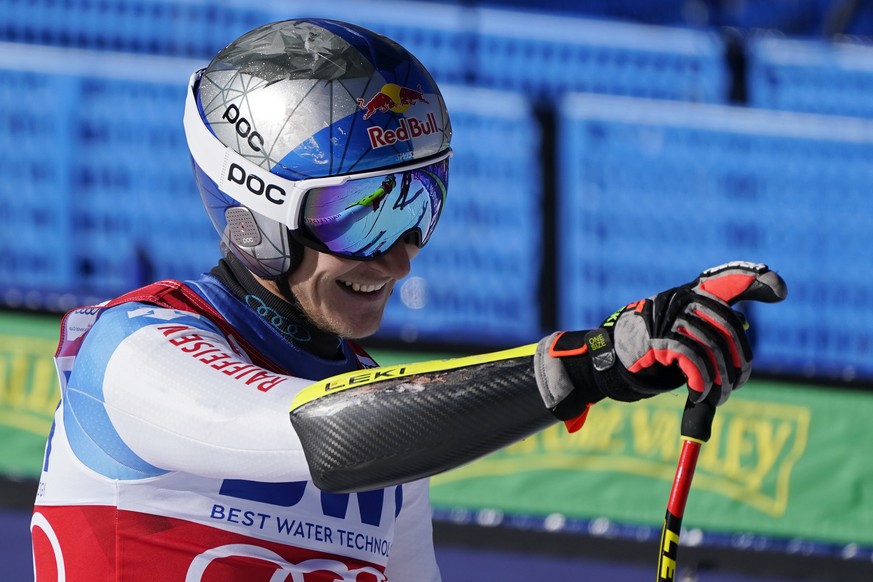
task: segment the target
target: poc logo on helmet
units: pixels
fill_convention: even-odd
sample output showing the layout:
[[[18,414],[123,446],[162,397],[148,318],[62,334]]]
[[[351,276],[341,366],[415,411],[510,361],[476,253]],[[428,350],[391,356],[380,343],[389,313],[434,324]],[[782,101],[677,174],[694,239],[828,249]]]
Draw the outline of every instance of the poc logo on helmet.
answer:
[[[252,131],[252,126],[250,121],[240,115],[239,108],[231,103],[227,107],[222,117],[234,126],[238,135],[246,140],[253,151],[260,152],[264,144],[264,138],[256,131]]]
[[[252,173],[247,174],[242,167],[235,163],[231,163],[228,170],[227,180],[240,185],[244,185],[249,192],[258,196],[262,195],[269,201],[275,204],[280,205],[284,203],[286,194],[283,188],[267,182],[256,174]]]

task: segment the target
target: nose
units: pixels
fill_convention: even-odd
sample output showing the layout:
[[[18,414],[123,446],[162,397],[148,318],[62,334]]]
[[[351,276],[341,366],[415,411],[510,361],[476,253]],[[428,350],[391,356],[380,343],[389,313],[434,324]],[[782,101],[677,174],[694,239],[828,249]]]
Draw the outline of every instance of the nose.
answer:
[[[417,254],[419,250],[418,246],[402,239],[391,247],[387,252],[371,262],[372,266],[385,275],[397,280],[401,279],[409,274],[411,267],[411,261]]]

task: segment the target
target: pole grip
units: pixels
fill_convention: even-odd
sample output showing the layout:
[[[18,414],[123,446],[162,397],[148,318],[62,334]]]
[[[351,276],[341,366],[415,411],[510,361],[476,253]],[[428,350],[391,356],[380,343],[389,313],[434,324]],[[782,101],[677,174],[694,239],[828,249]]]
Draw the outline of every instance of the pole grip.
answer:
[[[695,404],[690,398],[686,402],[682,417],[681,426],[681,434],[683,438],[692,440],[703,443],[708,441],[711,436],[712,425],[717,405],[717,398],[707,398]]]

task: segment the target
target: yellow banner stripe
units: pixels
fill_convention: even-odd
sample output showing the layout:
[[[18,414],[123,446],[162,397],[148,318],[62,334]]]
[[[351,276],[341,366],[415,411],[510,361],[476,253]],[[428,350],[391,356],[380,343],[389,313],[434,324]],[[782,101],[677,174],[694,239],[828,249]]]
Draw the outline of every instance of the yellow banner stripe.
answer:
[[[515,358],[534,355],[537,343],[492,353],[455,358],[381,367],[354,371],[334,376],[317,382],[308,386],[298,393],[291,405],[291,411],[326,395],[340,392],[351,388],[355,388],[388,380],[435,372],[444,371]]]

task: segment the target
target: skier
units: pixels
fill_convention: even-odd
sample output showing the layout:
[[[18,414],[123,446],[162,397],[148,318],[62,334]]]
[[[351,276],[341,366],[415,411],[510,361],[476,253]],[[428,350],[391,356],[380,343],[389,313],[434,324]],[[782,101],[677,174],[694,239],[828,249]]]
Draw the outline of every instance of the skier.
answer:
[[[578,426],[592,404],[605,397],[632,402],[688,383],[692,397],[724,400],[749,377],[750,355],[741,318],[728,305],[736,299],[780,300],[786,292],[781,279],[764,265],[733,263],[619,311],[596,330],[558,333],[516,350],[410,368],[415,374],[377,365],[354,341],[376,332],[391,290],[432,234],[446,199],[452,127],[439,89],[421,63],[398,44],[355,25],[308,18],[267,24],[238,38],[191,78],[183,120],[199,193],[226,252],[216,267],[193,281],[160,281],[102,304],[69,312],[63,322],[56,360],[63,392],[48,442],[32,523],[35,571],[39,580],[265,580],[433,582],[440,578],[434,554],[427,476],[562,420]],[[383,206],[327,238],[318,226],[349,204],[356,192],[376,192],[389,175],[425,195],[413,205]],[[414,87],[422,96],[401,113],[360,109],[375,98],[372,88],[393,84]],[[374,392],[383,404],[357,417],[348,406]],[[395,137],[391,148],[371,139],[374,126]],[[418,426],[408,439],[396,429],[404,418]],[[399,132],[398,115],[406,127],[429,128],[416,134]]]

